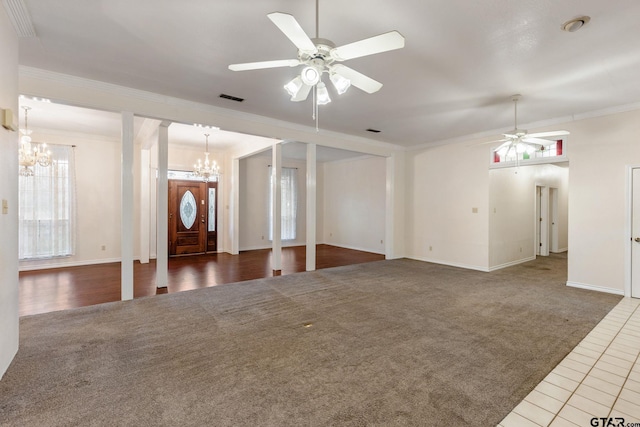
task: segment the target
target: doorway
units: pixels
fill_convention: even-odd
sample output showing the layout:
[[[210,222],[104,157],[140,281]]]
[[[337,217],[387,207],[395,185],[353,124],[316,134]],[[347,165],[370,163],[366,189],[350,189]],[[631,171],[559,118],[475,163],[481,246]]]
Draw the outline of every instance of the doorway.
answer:
[[[217,182],[202,182],[182,180],[169,180],[168,196],[169,200],[169,256],[196,254],[217,251],[217,232],[216,228],[217,214]]]
[[[640,298],[640,168],[633,168],[631,171],[631,254],[631,297],[636,298]]]
[[[559,235],[558,226],[559,222],[558,193],[558,189],[546,186],[537,185],[536,188],[536,214],[535,219],[536,255],[541,256],[549,256],[549,252],[554,253],[560,252],[559,243]]]

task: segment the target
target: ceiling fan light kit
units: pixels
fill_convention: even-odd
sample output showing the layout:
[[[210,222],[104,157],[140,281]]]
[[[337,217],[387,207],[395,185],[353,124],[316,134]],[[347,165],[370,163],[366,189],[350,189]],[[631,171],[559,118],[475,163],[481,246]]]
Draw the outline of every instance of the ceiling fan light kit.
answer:
[[[291,101],[298,102],[306,100],[310,92],[314,89],[314,117],[317,125],[317,106],[328,104],[331,100],[326,86],[322,79],[322,74],[327,73],[334,88],[338,94],[344,94],[352,85],[370,94],[380,90],[383,84],[337,62],[403,48],[405,43],[404,37],[398,31],[393,31],[338,47],[332,41],[318,37],[318,0],[316,0],[316,38],[310,38],[292,15],[280,12],[274,12],[267,15],[270,20],[277,26],[298,49],[297,59],[279,60],[234,64],[230,65],[229,69],[233,71],[244,71],[270,68],[304,66],[299,75],[287,83],[284,88],[291,97]]]

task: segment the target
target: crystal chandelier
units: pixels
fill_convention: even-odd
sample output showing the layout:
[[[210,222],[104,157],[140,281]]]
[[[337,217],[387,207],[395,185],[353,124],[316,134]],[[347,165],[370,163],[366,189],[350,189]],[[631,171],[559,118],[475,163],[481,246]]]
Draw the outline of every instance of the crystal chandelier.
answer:
[[[219,176],[219,167],[215,160],[211,162],[209,159],[208,144],[208,140],[209,134],[205,134],[206,140],[206,144],[205,159],[203,163],[199,158],[196,164],[194,164],[194,169],[193,174],[198,177],[202,178],[205,183],[211,180],[217,180]]]
[[[25,105],[23,108],[25,112],[25,128],[19,131],[22,135],[20,139],[19,158],[19,164],[20,168],[19,173],[20,176],[33,176],[36,163],[42,167],[46,167],[50,165],[52,161],[50,151],[46,150],[46,144],[32,144],[31,132],[28,128],[28,112],[31,108]]]

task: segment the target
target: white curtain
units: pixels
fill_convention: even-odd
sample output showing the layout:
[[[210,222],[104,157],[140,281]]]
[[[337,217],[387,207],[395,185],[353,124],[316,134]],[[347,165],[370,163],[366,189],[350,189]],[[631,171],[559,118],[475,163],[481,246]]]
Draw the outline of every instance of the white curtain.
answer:
[[[282,167],[281,173],[281,240],[296,240],[297,216],[297,168],[288,168]],[[273,213],[272,204],[273,202],[272,185],[269,185],[269,240],[273,240]],[[270,183],[273,179],[273,168],[269,167]]]
[[[72,146],[54,145],[47,146],[52,155],[53,162],[49,167],[34,166],[34,176],[19,176],[19,259],[27,259],[48,258],[73,255],[75,242],[75,177],[74,150]]]

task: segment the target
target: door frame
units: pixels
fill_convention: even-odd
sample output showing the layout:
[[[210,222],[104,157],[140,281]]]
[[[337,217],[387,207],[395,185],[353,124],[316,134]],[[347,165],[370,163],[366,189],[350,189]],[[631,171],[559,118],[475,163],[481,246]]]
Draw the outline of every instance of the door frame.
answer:
[[[549,187],[549,253],[559,253],[559,208],[559,188],[555,187]]]
[[[632,234],[633,230],[632,226],[633,220],[633,169],[640,169],[640,164],[636,164],[634,165],[627,165],[626,170],[626,190],[627,194],[626,201],[625,249],[625,272],[624,295],[626,297],[631,297],[632,293],[632,243]]]
[[[208,254],[221,252],[219,248],[220,236],[220,211],[219,207],[220,195],[220,180],[208,181],[180,178],[178,178],[172,178],[167,180],[167,191],[168,199],[167,210],[171,211],[172,203],[179,203],[179,200],[171,200],[171,188],[172,182],[191,183],[195,185],[204,185],[204,190],[203,195],[205,203],[203,216],[205,218],[204,247],[203,251],[197,254]],[[209,219],[209,188],[215,188],[215,239],[213,245],[215,248],[209,251],[209,238],[210,232],[208,231]],[[171,245],[168,245],[168,257],[191,255],[192,254],[171,254]],[[170,236],[172,228],[171,221],[171,212],[168,215],[168,223],[167,231]],[[200,202],[198,206],[200,210]],[[179,221],[176,217],[175,221]]]
[[[535,202],[534,207],[535,211],[534,226],[535,233],[534,242],[535,247],[534,254],[537,256],[549,256],[550,250],[550,204],[550,187],[545,185],[535,183]]]

